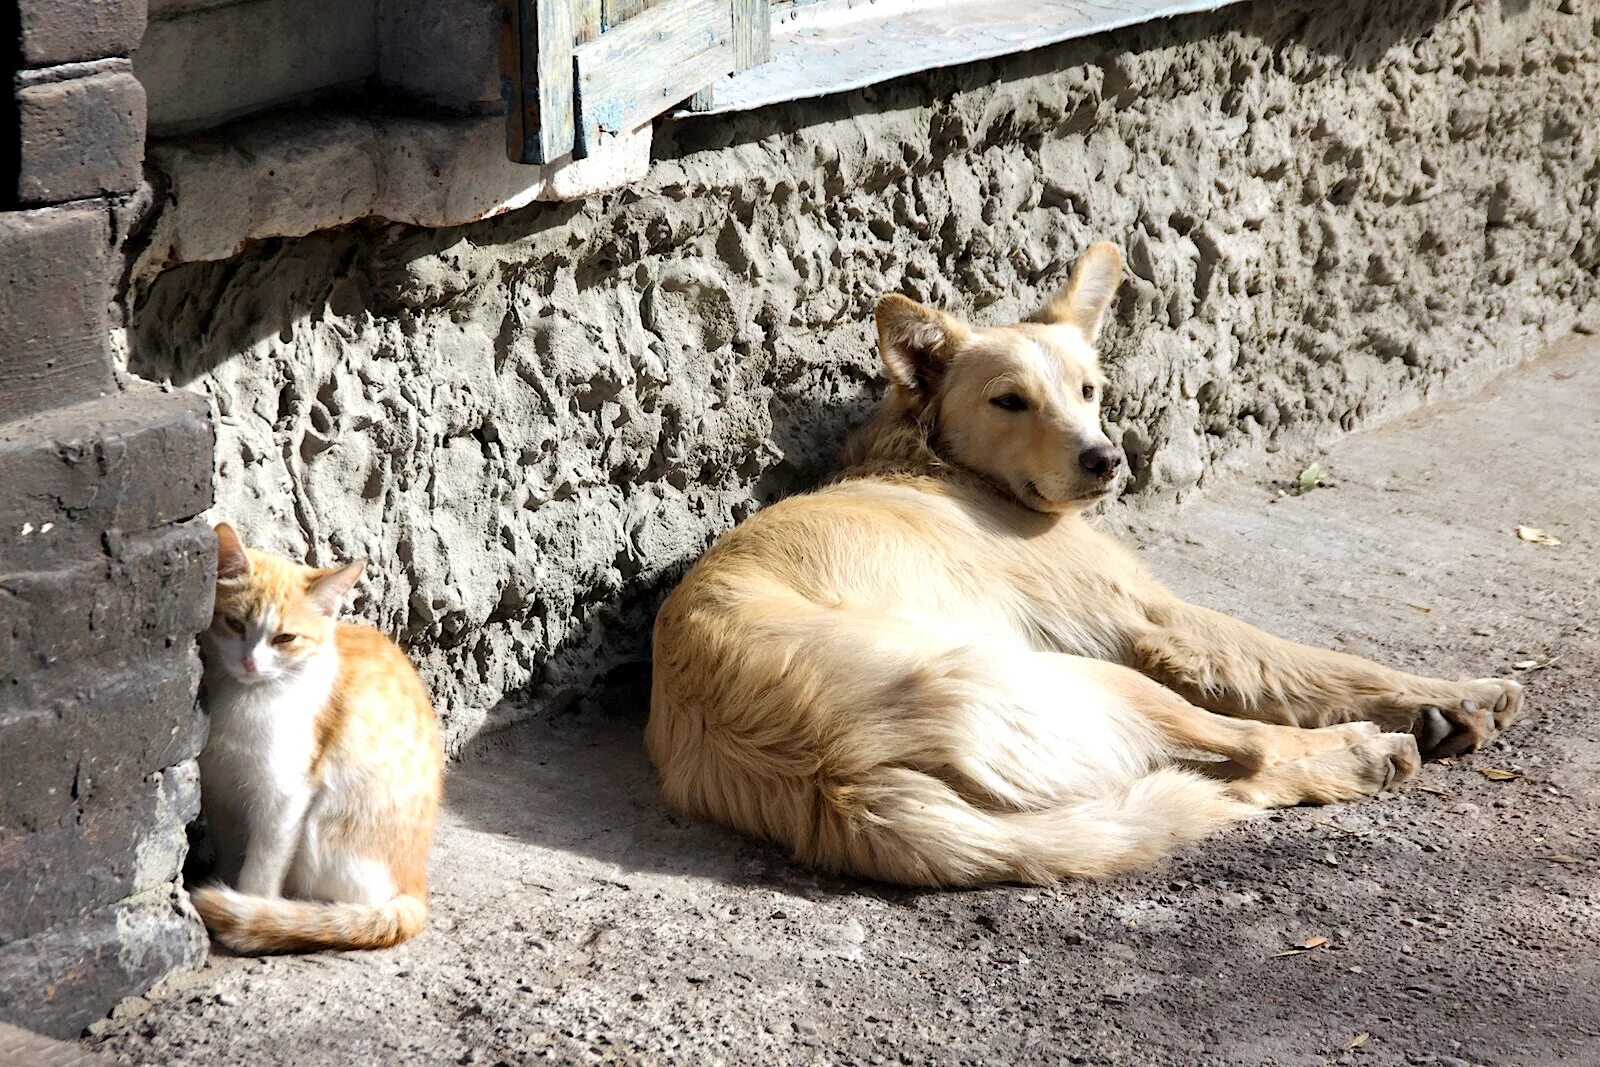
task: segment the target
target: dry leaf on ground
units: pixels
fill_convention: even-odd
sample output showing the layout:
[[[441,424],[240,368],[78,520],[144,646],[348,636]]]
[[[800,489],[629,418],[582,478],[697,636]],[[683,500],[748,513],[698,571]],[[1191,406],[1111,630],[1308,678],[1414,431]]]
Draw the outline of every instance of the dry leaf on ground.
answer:
[[[1558,546],[1563,542],[1539,528],[1519,524],[1516,528],[1516,534],[1520,539],[1528,542],[1550,546]]]
[[[1508,781],[1520,779],[1521,775],[1515,772],[1492,767],[1480,768],[1482,774],[1487,778],[1494,781]]]
[[[1302,955],[1328,944],[1329,937],[1318,935],[1307,939],[1285,950],[1273,954],[1271,958],[1275,959],[1298,955]]]
[[[1352,1050],[1366,1043],[1370,1038],[1370,1033],[1363,1032],[1356,1035],[1348,1042],[1344,1045],[1344,1051]]]

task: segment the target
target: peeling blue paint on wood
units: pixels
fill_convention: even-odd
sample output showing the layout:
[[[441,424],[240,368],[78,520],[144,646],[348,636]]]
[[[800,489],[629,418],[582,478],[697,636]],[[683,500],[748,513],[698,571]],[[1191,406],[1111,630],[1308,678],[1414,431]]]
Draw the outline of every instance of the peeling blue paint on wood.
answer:
[[[635,15],[573,52],[577,101],[576,139],[579,153],[593,152],[602,137],[626,133],[681,103],[712,82],[736,70],[733,8],[728,0],[669,0]]]
[[[701,114],[746,110],[788,100],[807,99],[871,85],[912,73],[1025,51],[1134,24],[1229,6],[1241,0],[825,0],[774,12],[771,60],[718,84],[714,104]]]

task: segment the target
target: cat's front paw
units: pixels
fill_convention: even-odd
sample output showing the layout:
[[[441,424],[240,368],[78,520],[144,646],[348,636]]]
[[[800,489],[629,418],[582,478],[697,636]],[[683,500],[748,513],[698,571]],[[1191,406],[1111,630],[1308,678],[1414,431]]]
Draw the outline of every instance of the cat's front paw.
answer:
[[[1410,732],[1417,738],[1418,746],[1424,758],[1437,759],[1475,751],[1520,713],[1524,699],[1522,686],[1514,681],[1491,678],[1462,683],[1460,695],[1453,700],[1419,706],[1414,711]]]

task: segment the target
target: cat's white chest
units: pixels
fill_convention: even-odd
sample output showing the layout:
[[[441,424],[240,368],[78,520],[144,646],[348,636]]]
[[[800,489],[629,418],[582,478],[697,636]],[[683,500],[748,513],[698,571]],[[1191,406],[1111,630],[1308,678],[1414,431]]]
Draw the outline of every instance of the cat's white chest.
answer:
[[[272,796],[309,790],[316,741],[315,722],[331,693],[335,667],[318,665],[294,679],[248,686],[229,678],[207,676],[207,704],[210,715],[210,735],[200,758],[203,789],[214,794],[223,792],[248,805]]]

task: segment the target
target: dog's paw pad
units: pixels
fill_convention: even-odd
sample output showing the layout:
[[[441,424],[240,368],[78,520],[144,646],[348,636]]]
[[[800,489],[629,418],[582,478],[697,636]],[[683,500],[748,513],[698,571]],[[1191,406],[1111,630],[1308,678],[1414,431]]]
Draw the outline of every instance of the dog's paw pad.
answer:
[[[1465,691],[1458,701],[1420,706],[1415,709],[1409,731],[1416,738],[1419,749],[1425,758],[1438,759],[1476,751],[1520,712],[1523,700],[1521,687],[1517,683],[1495,679],[1486,679],[1464,685]]]

